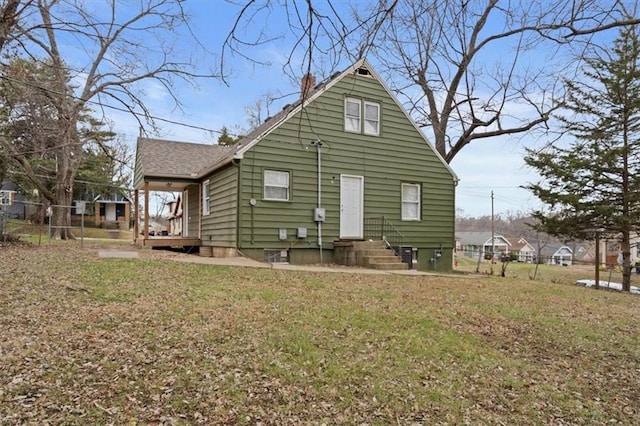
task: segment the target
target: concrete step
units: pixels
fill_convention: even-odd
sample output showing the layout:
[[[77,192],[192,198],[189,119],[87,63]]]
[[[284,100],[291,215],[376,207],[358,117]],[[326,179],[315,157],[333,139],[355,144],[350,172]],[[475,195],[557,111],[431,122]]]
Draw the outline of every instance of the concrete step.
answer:
[[[380,249],[385,249],[386,247],[384,241],[378,240],[376,241],[354,241],[353,240],[352,245],[355,250]]]
[[[408,269],[406,264],[402,262],[402,258],[392,255],[387,255],[383,256],[371,256],[361,257],[359,260],[358,265],[362,267],[377,269]],[[394,268],[390,265],[397,265],[399,268]]]
[[[401,263],[401,258],[393,255],[389,256],[390,255],[386,255],[382,256],[367,256],[363,258],[368,264],[383,263]]]
[[[374,269],[379,270],[408,270],[408,265],[405,263],[378,263],[374,264],[371,264],[370,268]]]
[[[395,255],[393,251],[388,249],[368,249],[364,250],[361,250],[357,251],[357,255],[362,257],[373,256],[393,256]]]

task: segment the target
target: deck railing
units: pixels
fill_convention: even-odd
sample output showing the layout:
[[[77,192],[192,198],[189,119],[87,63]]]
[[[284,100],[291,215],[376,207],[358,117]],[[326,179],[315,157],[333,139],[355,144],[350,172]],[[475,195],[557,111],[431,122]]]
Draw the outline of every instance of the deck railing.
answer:
[[[366,218],[364,222],[364,236],[365,240],[383,240],[388,247],[393,249],[396,255],[400,255],[398,248],[401,246],[404,238],[403,234],[390,222],[386,219],[385,215],[376,217]]]

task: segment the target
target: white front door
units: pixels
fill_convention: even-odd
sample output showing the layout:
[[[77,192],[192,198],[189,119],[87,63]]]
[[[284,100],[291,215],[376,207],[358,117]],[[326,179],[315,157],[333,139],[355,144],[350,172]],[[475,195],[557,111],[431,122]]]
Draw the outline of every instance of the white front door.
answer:
[[[363,239],[363,202],[364,176],[340,175],[340,239]]]
[[[105,204],[105,220],[108,222],[115,222],[116,220],[116,205],[113,203],[109,203]]]

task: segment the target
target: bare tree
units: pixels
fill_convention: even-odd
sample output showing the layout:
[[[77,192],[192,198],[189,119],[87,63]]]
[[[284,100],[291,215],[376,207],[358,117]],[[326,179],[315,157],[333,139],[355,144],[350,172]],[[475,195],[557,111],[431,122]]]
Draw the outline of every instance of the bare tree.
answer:
[[[639,23],[623,1],[582,0],[568,3],[564,0],[516,2],[499,0],[472,1],[462,0],[389,0],[371,3],[355,1],[339,10],[328,0],[287,1],[277,4],[271,0],[252,0],[243,2],[223,47],[222,64],[230,53],[255,61],[251,48],[289,37],[293,40],[284,67],[285,72],[299,76],[314,68],[333,71],[346,59],[351,60],[373,52],[392,87],[420,125],[431,130],[435,147],[448,163],[469,143],[504,135],[523,135],[537,129],[546,130],[550,115],[557,107],[556,100],[563,96],[560,78],[575,70],[576,60],[584,43],[591,43],[594,35],[618,26]],[[261,22],[273,14],[283,14],[289,24],[288,32],[272,33]],[[538,57],[533,61],[527,52],[534,52]]]
[[[380,31],[380,40],[375,51],[387,74],[393,75],[393,87],[422,127],[429,128],[437,150],[448,163],[470,142],[505,135],[523,134],[535,129],[546,129],[548,121],[563,94],[558,78],[576,71],[570,61],[576,63],[574,54],[579,42],[591,43],[592,34],[605,29],[623,19],[623,6],[609,10],[600,2],[584,1],[576,3],[539,1],[521,2],[444,0],[437,2],[406,1],[395,9],[393,18],[385,22]],[[578,40],[583,33],[590,35]]]
[[[248,127],[248,133],[260,126],[265,119],[269,116],[269,109],[273,100],[272,96],[269,94],[267,94],[262,97],[258,99],[252,104],[244,107],[245,114]]]
[[[57,125],[59,133],[55,154],[57,171],[55,191],[49,201],[56,206],[68,206],[72,203],[73,183],[83,156],[83,142],[79,135],[78,123],[82,112],[88,109],[100,109],[107,105],[129,112],[137,119],[141,127],[153,126],[153,118],[145,102],[145,83],[153,83],[166,93],[179,108],[180,102],[174,89],[177,79],[193,84],[198,77],[215,77],[212,71],[196,72],[197,67],[188,52],[183,54],[185,41],[180,31],[186,27],[186,33],[191,35],[188,16],[180,0],[149,0],[132,5],[112,0],[101,3],[58,0],[35,0],[26,6],[17,25],[18,33],[12,46],[21,55],[48,62],[57,77],[52,87],[42,88],[57,110]],[[70,223],[70,210],[60,207],[53,209],[52,223],[58,228],[61,239],[74,237],[66,228]],[[190,39],[194,46],[202,47],[198,40]],[[70,88],[67,81],[73,81],[77,87]]]
[[[21,11],[20,0],[6,0],[0,6],[0,51],[1,53],[5,44],[11,39],[16,28]]]
[[[220,65],[222,74],[228,64],[230,56],[240,57],[262,65],[272,65],[258,57],[253,49],[275,41],[292,40],[286,59],[282,66],[284,72],[296,82],[300,81],[300,76],[310,72],[313,67],[319,67],[331,72],[337,69],[345,57],[354,60],[363,57],[367,50],[376,39],[378,31],[383,22],[391,17],[396,6],[400,0],[378,0],[372,8],[367,6],[368,2],[354,1],[350,4],[328,0],[308,0],[304,2],[293,0],[246,0],[239,3],[239,9],[234,22],[223,44]],[[287,21],[288,27],[284,29],[279,28],[272,33],[265,24],[274,15]],[[362,16],[360,20],[351,19],[356,15]]]

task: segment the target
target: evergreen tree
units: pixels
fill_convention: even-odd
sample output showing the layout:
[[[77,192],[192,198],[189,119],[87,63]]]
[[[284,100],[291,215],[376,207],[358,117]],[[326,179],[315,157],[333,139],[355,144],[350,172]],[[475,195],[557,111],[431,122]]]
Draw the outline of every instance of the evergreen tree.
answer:
[[[224,146],[228,146],[233,145],[238,142],[239,138],[237,139],[233,138],[228,132],[228,130],[226,126],[221,129],[221,133],[219,137],[218,138],[218,144]]]
[[[36,194],[36,200],[42,204],[56,204],[56,179],[59,172],[59,158],[66,147],[62,140],[59,118],[60,113],[51,100],[52,83],[55,79],[48,64],[22,59],[15,59],[0,68],[6,78],[0,81],[0,168],[7,167],[12,183],[17,184],[23,194]],[[75,165],[73,172],[80,181],[93,183],[87,187],[86,182],[77,188],[69,186],[70,200],[83,198],[81,194],[114,194],[114,186],[124,185],[124,179],[117,175],[119,155],[123,151],[114,143],[115,133],[104,129],[104,123],[94,118],[86,108],[78,112],[76,131],[81,150],[74,151],[71,157]],[[40,210],[34,217],[42,217]]]
[[[562,107],[569,115],[559,117],[568,133],[575,138],[567,147],[556,144],[541,152],[528,150],[524,161],[540,173],[542,180],[527,187],[542,201],[551,207],[551,213],[535,212],[544,230],[553,235],[570,238],[590,238],[599,227],[607,234],[620,239],[623,263],[623,290],[629,291],[631,274],[630,241],[640,228],[640,43],[636,27],[629,27],[621,30],[611,49],[587,59],[583,78],[573,81],[565,81],[568,96]]]

